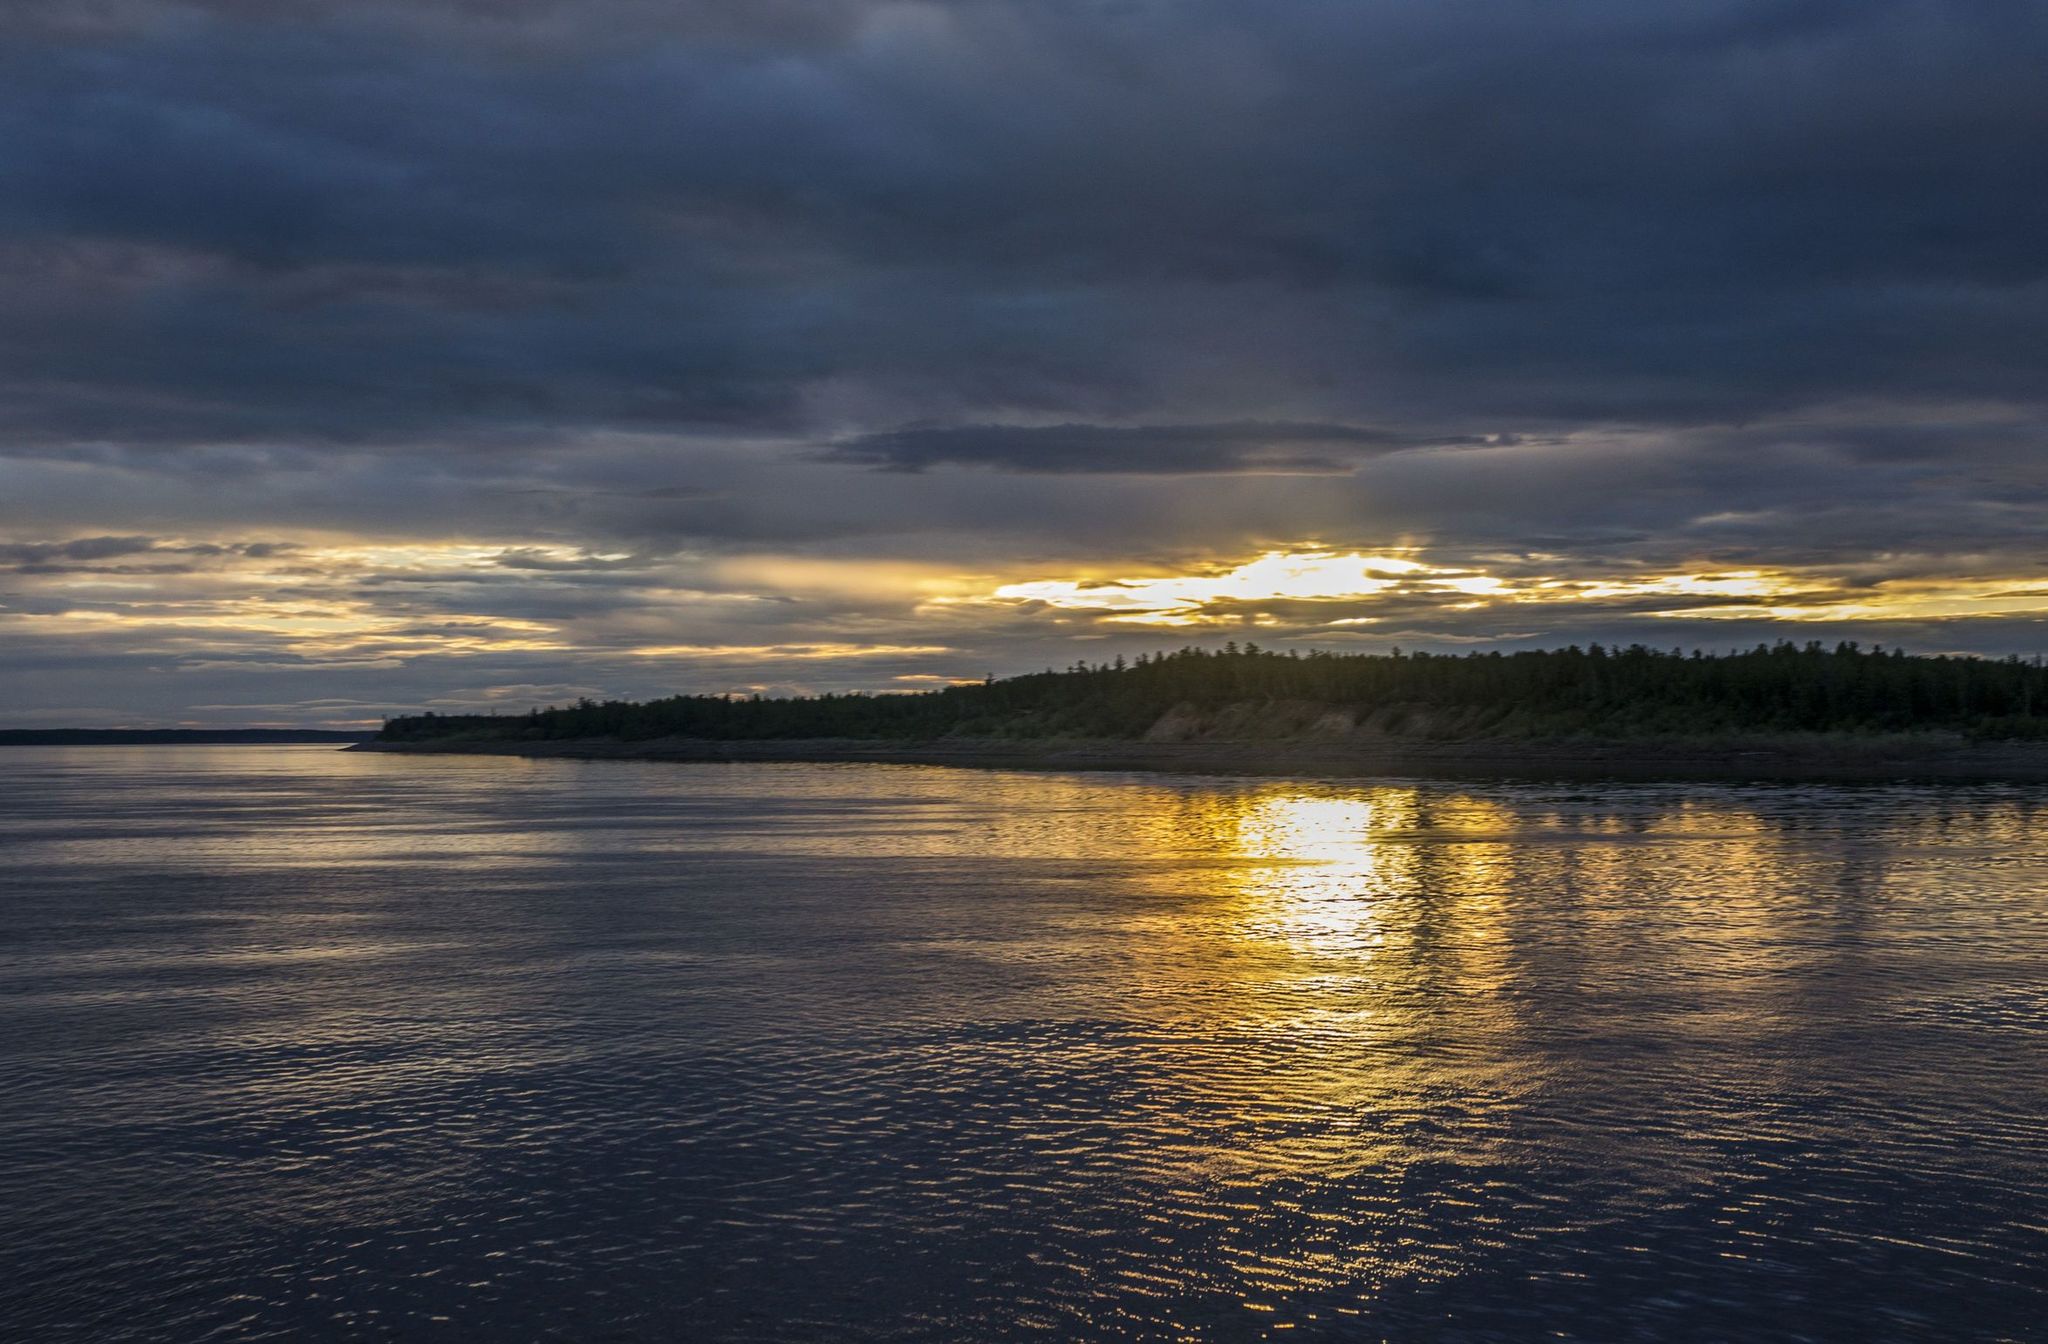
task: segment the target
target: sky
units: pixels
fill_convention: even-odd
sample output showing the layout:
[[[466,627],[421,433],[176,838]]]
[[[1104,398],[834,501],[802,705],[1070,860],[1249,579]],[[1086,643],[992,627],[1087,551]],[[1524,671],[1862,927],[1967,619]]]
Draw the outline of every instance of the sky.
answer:
[[[2026,657],[2048,651],[2048,8],[2029,0],[357,0],[20,0],[0,6],[0,725],[353,725],[424,708],[450,712],[694,691],[910,690],[1196,643],[1368,651],[1630,643],[1716,649],[1787,637]]]

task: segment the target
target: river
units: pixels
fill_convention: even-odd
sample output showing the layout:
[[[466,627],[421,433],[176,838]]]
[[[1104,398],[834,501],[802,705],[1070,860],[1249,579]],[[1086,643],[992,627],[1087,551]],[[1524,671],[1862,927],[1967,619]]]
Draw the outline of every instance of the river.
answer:
[[[38,748],[0,751],[0,1335],[40,1341],[337,1339],[1043,1340],[2040,1339],[2048,1292],[2048,787],[1319,782],[864,765],[695,764],[374,755],[311,747]]]

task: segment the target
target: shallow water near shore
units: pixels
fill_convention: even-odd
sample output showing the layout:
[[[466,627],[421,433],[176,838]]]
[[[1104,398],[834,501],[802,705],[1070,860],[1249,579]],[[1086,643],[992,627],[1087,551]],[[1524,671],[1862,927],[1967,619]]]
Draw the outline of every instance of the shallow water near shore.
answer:
[[[2038,785],[1408,783],[991,772],[888,765],[692,764],[347,753],[319,747],[18,748],[0,754],[0,1335],[17,1339],[1113,1340],[2033,1339],[2048,1307],[2048,789]]]

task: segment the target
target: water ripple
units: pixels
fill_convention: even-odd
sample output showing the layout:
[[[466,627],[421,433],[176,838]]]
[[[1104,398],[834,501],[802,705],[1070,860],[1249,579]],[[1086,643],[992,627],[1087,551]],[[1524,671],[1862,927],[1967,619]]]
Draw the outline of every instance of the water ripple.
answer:
[[[693,766],[393,758],[298,748],[11,751],[0,824],[0,1334],[39,1341],[489,1338],[574,1340],[2042,1339],[2048,1256],[2048,792],[2019,788],[1316,784],[817,766]]]

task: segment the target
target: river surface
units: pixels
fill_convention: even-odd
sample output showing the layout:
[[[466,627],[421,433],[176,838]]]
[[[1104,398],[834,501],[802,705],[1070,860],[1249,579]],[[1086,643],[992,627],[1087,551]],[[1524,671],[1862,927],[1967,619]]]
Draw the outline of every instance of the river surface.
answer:
[[[0,750],[0,1337],[25,1340],[1197,1340],[2045,1339],[2048,1313],[2048,791],[2040,787],[1312,783],[846,765],[694,765],[373,755],[310,746]]]

